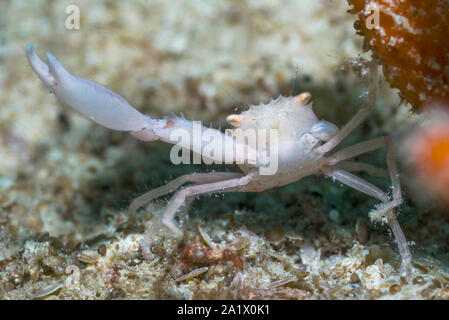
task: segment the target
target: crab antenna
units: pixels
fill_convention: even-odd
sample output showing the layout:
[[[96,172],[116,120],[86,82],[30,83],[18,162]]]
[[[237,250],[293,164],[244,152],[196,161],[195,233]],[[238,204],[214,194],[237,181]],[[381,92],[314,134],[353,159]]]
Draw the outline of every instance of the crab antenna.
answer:
[[[110,90],[94,82],[71,75],[52,54],[47,53],[48,64],[44,64],[35,53],[31,42],[26,46],[26,52],[29,63],[35,73],[46,85],[52,89],[56,96],[61,102],[70,106],[82,114],[101,125],[114,130],[137,132],[149,127],[151,122],[151,117],[145,116],[135,109],[122,97]]]

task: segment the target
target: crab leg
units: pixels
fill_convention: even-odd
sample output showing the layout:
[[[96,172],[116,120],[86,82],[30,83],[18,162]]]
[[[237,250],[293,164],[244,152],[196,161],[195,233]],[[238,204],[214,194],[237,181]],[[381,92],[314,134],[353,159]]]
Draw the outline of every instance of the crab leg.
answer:
[[[347,171],[352,172],[363,171],[374,177],[384,178],[388,178],[389,176],[388,172],[385,170],[372,165],[367,163],[350,161],[342,161],[337,164],[333,167]]]
[[[366,105],[360,110],[356,114],[338,133],[327,142],[319,147],[314,149],[316,154],[322,156],[334,148],[340,143],[359,125],[367,118],[374,108],[376,99],[378,83],[378,66],[374,61],[369,63],[370,73],[370,82],[368,94],[368,101]]]
[[[338,181],[339,181],[348,186],[363,193],[367,194],[383,202],[387,202],[388,198],[386,194],[381,190],[375,186],[361,178],[344,170],[338,169],[333,169],[332,167],[328,168],[327,167],[322,169],[322,172],[326,175]]]
[[[146,141],[160,140],[174,144],[201,154],[203,149],[209,145],[212,136],[214,144],[221,146],[221,152],[210,153],[202,156],[217,162],[257,163],[257,151],[242,142],[238,142],[232,137],[214,129],[202,127],[201,123],[174,116],[161,119],[154,119],[141,113],[130,105],[125,99],[112,91],[94,82],[71,75],[59,62],[55,57],[47,52],[47,64],[40,60],[34,51],[33,44],[29,43],[26,48],[26,52],[29,63],[35,73],[51,90],[62,103],[70,106],[82,114],[99,124],[110,129],[130,132],[135,138]],[[196,133],[200,132],[199,140]]]
[[[174,216],[180,207],[185,204],[187,197],[215,192],[222,192],[227,191],[230,189],[237,189],[236,191],[244,191],[243,187],[249,184],[254,177],[254,173],[250,173],[247,175],[242,177],[211,183],[189,186],[176,192],[169,202],[164,211],[162,219],[163,224],[167,227],[174,232],[179,234],[180,231],[173,221]],[[242,188],[241,190],[237,190],[240,188]]]
[[[387,195],[379,189],[370,183],[350,173],[340,169],[323,168],[323,173],[328,176],[333,178],[359,191],[369,195],[382,201],[384,205],[375,214],[380,217],[387,216],[388,223],[393,233],[398,244],[399,251],[401,255],[402,260],[401,273],[406,275],[411,263],[411,255],[407,241],[394,213],[388,214],[388,212],[392,210],[402,202],[402,198],[400,196],[400,188],[398,189],[398,181],[396,178],[393,182],[393,201],[388,201]]]
[[[144,194],[133,200],[130,206],[129,211],[129,219],[131,220],[135,219],[135,216],[137,209],[145,205],[153,200],[157,198],[165,195],[174,191],[178,188],[184,184],[188,182],[198,184],[202,184],[226,180],[239,177],[243,176],[241,173],[227,172],[211,172],[209,173],[196,173],[184,175],[177,178],[171,181],[165,185],[158,188],[152,190]]]
[[[370,140],[356,144],[341,150],[330,156],[326,165],[334,165],[344,160],[350,159],[362,154],[370,152],[383,147],[388,144],[389,138],[387,137],[381,137]]]
[[[390,139],[388,146],[387,157],[387,165],[390,173],[390,177],[393,187],[393,200],[385,204],[385,206],[379,210],[378,215],[381,216],[385,215],[403,202],[399,174],[396,163],[394,147],[394,142]],[[392,214],[388,215],[388,222],[398,243],[400,253],[402,258],[401,273],[407,274],[411,265],[412,257],[406,238],[397,220],[396,216],[392,211]]]
[[[393,187],[393,199],[389,202],[387,195],[379,189],[370,183],[346,171],[332,167],[326,167],[322,168],[322,172],[326,175],[335,179],[357,190],[367,194],[380,200],[383,202],[383,206],[378,209],[373,213],[380,218],[387,217],[388,223],[393,232],[398,245],[402,260],[401,273],[406,275],[411,265],[412,256],[405,236],[401,228],[393,211],[395,207],[399,206],[402,202],[401,188],[399,176],[395,160],[394,151],[394,142],[390,139],[388,144],[387,163]]]

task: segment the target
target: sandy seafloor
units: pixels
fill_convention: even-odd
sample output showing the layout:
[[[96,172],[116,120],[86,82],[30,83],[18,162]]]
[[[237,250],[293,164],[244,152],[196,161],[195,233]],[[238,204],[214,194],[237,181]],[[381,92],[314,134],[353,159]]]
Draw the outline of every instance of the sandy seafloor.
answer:
[[[281,95],[295,95],[307,89],[313,93],[314,107],[318,115],[341,126],[363,105],[366,86],[350,69],[342,70],[343,59],[361,54],[362,42],[353,29],[354,17],[347,13],[348,6],[344,0],[190,1],[175,0],[123,1],[0,1],[0,299],[430,299],[449,299],[448,242],[449,226],[441,212],[416,201],[419,194],[404,190],[405,203],[400,210],[400,222],[411,245],[414,261],[410,277],[399,277],[400,258],[392,235],[387,227],[369,221],[368,214],[377,202],[362,194],[321,177],[310,177],[285,187],[254,194],[221,194],[194,199],[178,216],[185,234],[179,238],[164,229],[158,229],[161,211],[169,198],[162,198],[140,211],[138,229],[126,228],[127,207],[134,197],[185,173],[224,169],[218,166],[173,165],[169,158],[170,146],[160,142],[146,143],[134,139],[126,133],[105,129],[62,106],[32,72],[25,59],[25,45],[32,40],[41,58],[48,51],[57,57],[70,72],[83,78],[92,79],[122,95],[136,108],[155,117],[182,112],[186,116],[224,127],[226,115]],[[349,138],[346,145],[384,134],[395,134],[416,117],[387,84],[383,82],[375,112],[366,123]],[[64,28],[68,4],[78,4],[81,12],[81,29],[69,31]],[[144,228],[153,228],[157,236],[145,256],[140,248]],[[384,150],[360,158],[385,168]],[[389,189],[389,181],[362,176],[385,190]],[[225,170],[239,170],[229,165]]]

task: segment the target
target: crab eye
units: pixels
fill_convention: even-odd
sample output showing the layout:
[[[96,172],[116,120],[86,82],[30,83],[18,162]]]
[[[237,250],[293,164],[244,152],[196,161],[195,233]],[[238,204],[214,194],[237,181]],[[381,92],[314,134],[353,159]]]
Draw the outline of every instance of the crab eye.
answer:
[[[324,120],[320,120],[322,121],[317,122],[311,129],[310,133],[315,137],[323,141],[327,141],[337,134],[339,130],[337,126],[334,124]]]

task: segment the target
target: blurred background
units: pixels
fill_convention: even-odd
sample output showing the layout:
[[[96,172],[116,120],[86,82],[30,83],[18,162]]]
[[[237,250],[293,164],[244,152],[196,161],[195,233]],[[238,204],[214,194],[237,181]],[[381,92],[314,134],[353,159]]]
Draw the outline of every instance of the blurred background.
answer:
[[[34,42],[36,53],[45,61],[45,53],[50,52],[74,75],[95,81],[121,95],[140,111],[155,117],[183,112],[186,117],[204,121],[206,125],[225,126],[226,115],[245,109],[248,105],[264,103],[280,95],[295,95],[306,90],[311,91],[317,115],[342,127],[365,102],[366,86],[354,72],[344,64],[344,59],[360,56],[371,57],[369,52],[363,53],[362,41],[353,28],[356,17],[347,12],[350,7],[344,0],[231,0],[224,1],[192,0],[104,1],[2,0],[0,4],[0,226],[0,272],[5,280],[0,283],[0,296],[9,292],[9,297],[25,297],[24,285],[33,286],[40,281],[58,279],[61,275],[29,261],[39,252],[43,235],[60,246],[59,258],[70,260],[74,249],[83,248],[87,240],[100,236],[123,238],[115,233],[116,227],[127,220],[126,208],[133,198],[184,173],[212,170],[208,167],[174,166],[169,159],[170,146],[160,143],[143,143],[123,133],[107,130],[62,106],[33,73],[26,60],[25,47],[28,42]],[[386,265],[391,263],[395,268],[385,268],[384,280],[399,266],[395,243],[385,227],[369,223],[367,214],[377,201],[322,178],[310,177],[303,182],[261,194],[207,198],[196,203],[188,220],[183,218],[187,230],[197,230],[198,224],[204,224],[214,238],[226,242],[235,229],[250,231],[249,241],[260,250],[271,246],[270,235],[289,241],[314,244],[326,259],[323,268],[328,271],[340,262],[342,252],[349,259],[361,259],[360,268],[372,265],[380,257]],[[415,204],[411,196],[401,210],[401,220],[406,235],[419,244],[413,250],[428,258],[435,257],[447,262],[447,225],[437,212]],[[400,136],[403,130],[418,117],[386,82],[382,82],[375,113],[343,146],[385,134]],[[161,283],[147,297],[190,297],[195,288]],[[358,297],[375,298],[392,292],[373,285],[372,271],[361,271],[359,283],[368,284]],[[259,285],[284,276],[288,270],[267,269],[261,265],[258,273],[247,273],[249,281]],[[300,263],[299,247],[282,246],[277,247],[279,255]],[[363,158],[385,168],[385,151]],[[137,293],[121,288],[119,297],[142,297]],[[84,284],[94,291],[76,297],[93,298],[97,289],[94,284]],[[19,281],[5,266],[7,262],[19,271]],[[150,212],[162,209],[165,201],[146,208]],[[386,191],[389,187],[389,181],[373,180]],[[32,278],[33,264],[45,277]],[[254,248],[254,263],[264,258]],[[79,8],[79,28],[66,28],[74,25]],[[361,249],[353,247],[355,240],[367,245]],[[91,280],[95,283],[102,276],[94,273]],[[70,297],[71,292],[62,290],[61,296]],[[335,297],[352,294],[349,289]],[[26,243],[25,255],[19,254]],[[148,272],[146,264],[140,272]]]

